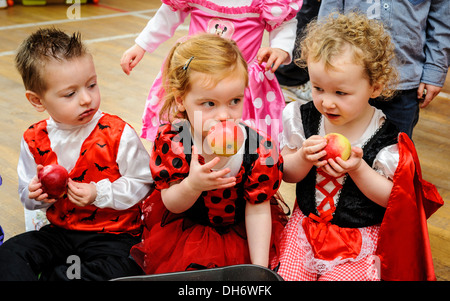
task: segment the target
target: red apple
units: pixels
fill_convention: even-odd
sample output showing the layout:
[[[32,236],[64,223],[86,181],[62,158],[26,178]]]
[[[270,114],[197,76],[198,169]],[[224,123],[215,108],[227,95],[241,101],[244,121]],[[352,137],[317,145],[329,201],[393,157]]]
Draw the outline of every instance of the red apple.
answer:
[[[328,153],[320,159],[322,160],[335,159],[336,157],[340,157],[344,160],[346,160],[350,157],[351,151],[351,145],[348,139],[344,136],[338,133],[331,133],[324,136],[327,141],[327,144],[324,149]]]
[[[42,185],[43,191],[48,194],[49,198],[57,199],[62,197],[66,193],[67,189],[68,181],[69,177],[66,169],[60,165],[56,164],[45,165],[38,173],[38,178]]]
[[[240,126],[234,122],[229,120],[217,123],[211,127],[206,138],[209,145],[211,149],[216,155],[223,156],[231,156],[237,153],[241,147],[244,141],[244,134]]]

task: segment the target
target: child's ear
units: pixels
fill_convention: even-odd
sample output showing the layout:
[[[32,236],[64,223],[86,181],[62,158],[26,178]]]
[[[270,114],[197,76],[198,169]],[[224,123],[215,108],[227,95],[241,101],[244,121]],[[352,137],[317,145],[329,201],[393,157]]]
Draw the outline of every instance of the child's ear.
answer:
[[[375,83],[372,87],[373,90],[371,95],[370,98],[376,98],[381,95],[384,86],[383,85],[379,83]]]
[[[178,111],[183,112],[185,111],[184,102],[183,104],[183,99],[178,94],[174,92],[174,97],[176,105],[178,109]]]
[[[28,90],[25,93],[26,98],[27,98],[30,103],[38,112],[42,112],[45,111],[45,108],[41,101],[41,97],[36,93],[32,91]]]

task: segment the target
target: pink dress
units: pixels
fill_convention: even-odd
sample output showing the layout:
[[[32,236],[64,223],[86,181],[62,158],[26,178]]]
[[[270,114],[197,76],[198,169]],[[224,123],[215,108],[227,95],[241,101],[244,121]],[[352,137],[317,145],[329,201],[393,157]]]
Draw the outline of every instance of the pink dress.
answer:
[[[265,132],[275,140],[282,129],[281,120],[281,114],[285,104],[284,98],[277,80],[272,72],[264,70],[264,65],[259,65],[256,60],[257,53],[261,46],[264,30],[271,31],[275,30],[275,34],[281,34],[287,47],[280,47],[271,44],[271,47],[281,48],[290,54],[289,60],[291,60],[292,49],[295,43],[295,32],[296,28],[295,17],[302,4],[302,0],[246,0],[232,1],[214,0],[210,1],[200,0],[189,1],[169,0],[162,0],[163,3],[177,13],[177,18],[173,18],[172,30],[167,35],[173,34],[174,29],[183,22],[186,16],[190,15],[189,35],[201,32],[215,33],[227,38],[235,40],[248,63],[249,75],[249,85],[245,93],[243,119],[249,124]],[[160,122],[158,116],[162,103],[161,99],[164,94],[161,84],[160,74],[155,80],[148,96],[143,116],[143,122],[142,137],[153,142]],[[142,47],[150,52],[156,49],[156,45]],[[157,39],[147,38],[154,44]],[[230,7],[230,2],[239,7]],[[135,41],[142,46],[138,41],[139,37]]]

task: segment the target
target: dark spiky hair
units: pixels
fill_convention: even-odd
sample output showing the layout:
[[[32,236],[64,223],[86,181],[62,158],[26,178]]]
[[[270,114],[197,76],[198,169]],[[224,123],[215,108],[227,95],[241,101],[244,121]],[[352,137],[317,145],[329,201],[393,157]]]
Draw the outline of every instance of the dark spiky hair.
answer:
[[[70,36],[61,30],[54,28],[46,28],[38,30],[22,42],[17,51],[15,59],[16,67],[22,77],[25,89],[40,93],[44,92],[47,88],[42,71],[48,61],[53,60],[62,61],[80,57],[87,54],[87,50],[81,40],[81,35],[78,31]]]

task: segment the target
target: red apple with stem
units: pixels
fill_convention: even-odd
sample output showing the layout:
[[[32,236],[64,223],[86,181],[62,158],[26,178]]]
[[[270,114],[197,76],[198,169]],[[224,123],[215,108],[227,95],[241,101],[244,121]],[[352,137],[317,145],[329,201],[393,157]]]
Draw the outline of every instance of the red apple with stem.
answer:
[[[241,147],[244,141],[244,134],[242,129],[239,125],[232,121],[227,120],[225,121],[219,122],[211,127],[206,138],[208,144],[213,153],[219,156],[231,156],[237,153]]]
[[[48,194],[48,198],[52,199],[56,199],[60,198],[67,192],[67,188],[69,176],[67,170],[63,166],[56,164],[51,164],[43,167],[38,173],[38,178],[42,185],[43,191]]]
[[[350,157],[351,153],[351,145],[349,141],[346,137],[341,134],[337,133],[329,133],[323,137],[327,140],[327,144],[324,149],[328,153],[320,159],[323,160],[334,159],[337,157],[341,157],[345,161]]]

